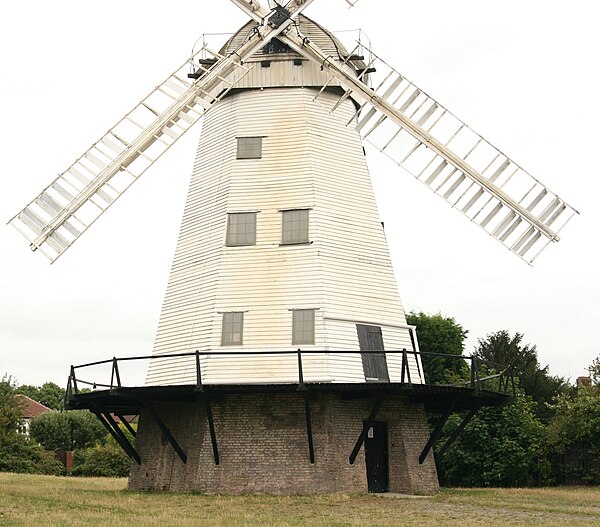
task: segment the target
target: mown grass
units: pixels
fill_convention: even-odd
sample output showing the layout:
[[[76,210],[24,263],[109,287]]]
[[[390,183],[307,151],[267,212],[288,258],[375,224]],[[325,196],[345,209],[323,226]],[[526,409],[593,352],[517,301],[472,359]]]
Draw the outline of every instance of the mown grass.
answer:
[[[532,489],[447,489],[432,497],[414,499],[384,495],[276,496],[266,495],[216,496],[164,493],[143,493],[127,491],[125,479],[69,478],[8,474],[0,474],[0,526],[113,526],[117,527],[222,526],[433,526],[484,526],[530,525],[557,526],[600,525],[600,487],[575,487]]]

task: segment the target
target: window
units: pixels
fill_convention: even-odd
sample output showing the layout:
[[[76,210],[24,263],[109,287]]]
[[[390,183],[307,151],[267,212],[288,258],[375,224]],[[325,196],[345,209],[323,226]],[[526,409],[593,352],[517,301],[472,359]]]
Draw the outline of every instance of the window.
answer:
[[[260,159],[262,156],[262,137],[237,137],[237,159]]]
[[[292,244],[309,243],[309,238],[308,226],[309,213],[309,209],[302,209],[298,210],[290,210],[282,212],[282,244]]]
[[[226,240],[226,246],[235,246],[256,245],[256,212],[250,212],[248,213],[234,213],[228,214],[228,220]]]
[[[292,345],[307,344],[314,344],[314,319],[315,309],[297,309],[292,311],[293,315],[292,328]]]
[[[222,330],[222,337],[221,344],[222,346],[237,345],[242,345],[243,341],[243,312],[230,312],[226,313],[223,313]]]
[[[291,53],[293,52],[291,48],[276,38],[273,38],[267,45],[263,47],[263,53],[266,54],[287,53]]]

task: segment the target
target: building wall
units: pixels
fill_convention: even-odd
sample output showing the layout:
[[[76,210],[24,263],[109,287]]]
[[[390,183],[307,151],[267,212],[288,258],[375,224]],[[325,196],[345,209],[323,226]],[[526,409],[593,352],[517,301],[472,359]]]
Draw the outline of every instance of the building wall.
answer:
[[[199,491],[209,493],[306,493],[367,492],[367,483],[364,446],[352,466],[348,459],[364,423],[372,408],[373,401],[344,400],[338,395],[318,395],[311,401],[315,456],[315,464],[310,464],[303,397],[300,393],[272,395],[230,395],[213,402],[213,413],[220,456],[220,466],[214,464],[209,430],[204,403],[201,399],[194,403],[165,403],[155,406],[188,456],[187,464],[183,464],[149,415],[141,413],[136,447],[142,459],[141,466],[133,462],[128,488],[139,490]],[[427,421],[422,405],[410,403],[401,397],[387,399],[376,420],[388,422],[390,492],[429,494],[439,489],[433,454],[428,456],[423,465],[418,465],[418,457],[429,436]]]
[[[318,102],[312,101],[316,91],[305,87],[241,91],[222,100],[206,117],[153,352],[154,356],[198,350],[228,352],[232,355],[202,359],[203,377],[206,383],[293,382],[298,376],[296,357],[241,358],[239,353],[250,350],[292,350],[292,309],[315,309],[315,344],[301,347],[305,350],[359,350],[356,323],[383,325],[387,350],[411,349],[403,311],[362,148],[358,134],[346,125],[356,110],[349,99],[333,115],[326,109],[337,101],[338,96],[325,91]],[[336,357],[311,355],[304,361],[306,381],[328,382],[364,382],[359,355],[344,361]],[[153,359],[148,373],[147,384],[178,384],[195,382],[195,359]],[[309,245],[281,246],[281,209],[310,208]],[[226,247],[227,213],[257,211],[257,233],[255,246]],[[222,314],[227,311],[244,311],[244,340],[242,348],[220,347]],[[236,159],[237,136],[263,136],[262,159]],[[391,374],[399,377],[399,356],[389,359]],[[418,363],[413,362],[413,382],[420,382]]]

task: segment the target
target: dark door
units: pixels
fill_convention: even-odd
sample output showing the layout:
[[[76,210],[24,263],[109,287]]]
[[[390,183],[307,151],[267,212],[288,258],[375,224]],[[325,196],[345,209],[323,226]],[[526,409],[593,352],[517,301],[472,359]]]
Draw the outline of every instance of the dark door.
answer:
[[[367,432],[367,436],[365,440],[365,452],[368,486],[368,492],[389,492],[388,459],[388,446],[387,423],[375,421],[373,425]]]
[[[360,351],[377,352],[380,353],[362,353],[362,362],[366,382],[389,382],[389,375],[384,350],[384,345],[380,326],[373,326],[357,324],[357,329]]]

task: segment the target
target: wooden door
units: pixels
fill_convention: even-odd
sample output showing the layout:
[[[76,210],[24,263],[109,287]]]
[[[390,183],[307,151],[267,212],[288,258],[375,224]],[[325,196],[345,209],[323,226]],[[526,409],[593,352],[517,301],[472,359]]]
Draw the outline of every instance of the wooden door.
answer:
[[[389,492],[388,453],[388,436],[387,423],[375,421],[367,432],[367,436],[365,440],[365,457],[367,474],[368,492]]]
[[[366,382],[389,382],[389,376],[384,349],[381,327],[375,326],[357,324],[357,328],[360,350],[367,352],[379,352],[377,353],[362,353],[362,362]]]

